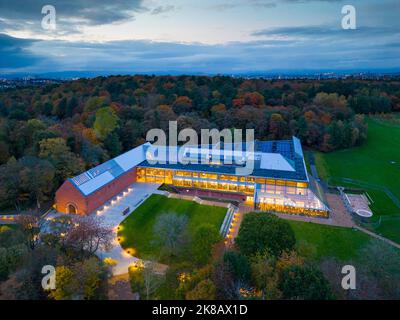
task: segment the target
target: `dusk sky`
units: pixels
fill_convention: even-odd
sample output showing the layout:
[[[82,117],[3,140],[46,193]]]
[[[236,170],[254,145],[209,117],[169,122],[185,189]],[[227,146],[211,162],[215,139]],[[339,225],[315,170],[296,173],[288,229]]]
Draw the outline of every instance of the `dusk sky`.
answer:
[[[400,71],[400,0],[392,0],[226,0],[124,0],[120,1],[100,0],[71,1],[67,0],[32,1],[18,0],[0,0],[0,74],[19,73],[43,73],[73,71],[121,73],[185,73],[230,74],[251,72],[296,71],[396,70]],[[341,26],[341,8],[348,3],[357,9],[357,30],[343,30]],[[54,5],[57,13],[57,27],[56,31],[44,30],[41,26],[42,15],[41,11],[44,4]]]

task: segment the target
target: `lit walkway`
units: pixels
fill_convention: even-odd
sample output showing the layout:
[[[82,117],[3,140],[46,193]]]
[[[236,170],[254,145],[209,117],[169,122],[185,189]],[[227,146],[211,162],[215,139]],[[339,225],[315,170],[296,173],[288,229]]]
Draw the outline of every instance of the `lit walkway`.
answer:
[[[114,276],[124,274],[126,274],[130,265],[139,259],[137,259],[126,253],[121,247],[117,240],[117,226],[133,212],[138,207],[152,194],[156,192],[160,184],[142,184],[138,183],[130,186],[130,191],[126,192],[120,199],[116,199],[108,204],[103,211],[93,213],[103,218],[104,224],[113,229],[114,237],[113,246],[110,251],[101,251],[96,254],[102,259],[109,257],[118,262],[118,264],[111,269]],[[129,206],[129,213],[124,216],[123,211],[128,208]]]

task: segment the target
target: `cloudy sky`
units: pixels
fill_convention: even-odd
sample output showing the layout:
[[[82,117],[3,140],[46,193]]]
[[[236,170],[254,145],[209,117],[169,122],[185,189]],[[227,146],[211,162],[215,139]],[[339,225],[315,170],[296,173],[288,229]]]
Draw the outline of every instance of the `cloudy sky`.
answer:
[[[41,27],[43,0],[0,0],[0,74],[19,73],[95,72],[102,73],[165,73],[206,74],[225,73],[230,74],[256,72],[337,71],[355,71],[400,70],[400,0],[170,0],[82,0],[49,0],[45,3],[52,5],[56,8],[56,30],[46,30]],[[341,29],[342,7],[351,3],[357,10],[357,30],[345,30]]]

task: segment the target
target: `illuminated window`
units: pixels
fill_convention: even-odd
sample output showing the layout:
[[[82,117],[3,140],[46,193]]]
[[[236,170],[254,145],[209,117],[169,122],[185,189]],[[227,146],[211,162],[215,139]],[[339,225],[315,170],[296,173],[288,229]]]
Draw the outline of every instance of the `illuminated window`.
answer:
[[[297,185],[297,183],[293,181],[286,181],[286,185],[292,187],[296,187]]]
[[[308,184],[304,182],[298,182],[297,185],[298,188],[307,188],[308,186]]]
[[[287,187],[286,190],[287,193],[290,194],[296,194],[296,188],[294,187]]]

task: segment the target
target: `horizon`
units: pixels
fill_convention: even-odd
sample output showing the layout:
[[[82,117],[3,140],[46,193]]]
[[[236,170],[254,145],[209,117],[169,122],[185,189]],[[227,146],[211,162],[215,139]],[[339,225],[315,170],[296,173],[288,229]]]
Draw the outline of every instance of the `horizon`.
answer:
[[[49,11],[42,12],[42,3],[35,0],[26,5],[19,0],[10,3],[0,0],[0,51],[2,55],[0,70],[0,76],[55,74],[71,73],[70,78],[80,74],[105,75],[124,75],[143,74],[166,75],[238,75],[265,74],[300,75],[324,73],[352,74],[365,73],[394,74],[400,71],[400,36],[398,18],[400,2],[392,0],[354,0],[351,5],[355,8],[355,29],[343,29],[342,20],[346,15],[342,11],[347,2],[340,0],[265,0],[204,1],[200,4],[193,1],[172,0],[168,1],[150,0],[122,1],[111,5],[106,1],[53,1],[55,30],[42,27]]]

